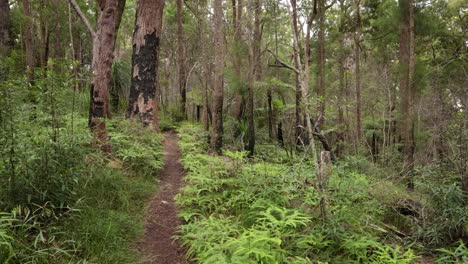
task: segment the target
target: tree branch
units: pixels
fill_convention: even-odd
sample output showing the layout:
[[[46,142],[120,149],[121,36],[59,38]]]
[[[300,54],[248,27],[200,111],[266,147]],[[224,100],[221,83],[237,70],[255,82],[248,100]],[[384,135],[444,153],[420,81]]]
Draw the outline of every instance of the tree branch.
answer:
[[[96,33],[93,28],[89,21],[83,13],[79,7],[75,0],[68,0],[70,4],[80,18],[83,22],[87,28],[93,38],[97,37],[96,36]]]
[[[274,56],[276,61],[281,65],[284,67],[289,69],[293,71],[298,74],[300,74],[300,71],[296,68],[293,66],[286,63],[279,58],[276,54],[271,51],[272,50],[267,49],[268,52]]]

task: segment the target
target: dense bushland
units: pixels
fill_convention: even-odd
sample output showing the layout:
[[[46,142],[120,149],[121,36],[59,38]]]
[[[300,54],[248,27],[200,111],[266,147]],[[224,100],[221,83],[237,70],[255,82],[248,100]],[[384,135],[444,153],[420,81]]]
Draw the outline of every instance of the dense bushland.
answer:
[[[226,151],[225,156],[215,157],[205,154],[207,146],[203,130],[195,125],[185,124],[178,130],[181,136],[180,146],[183,153],[182,162],[188,173],[186,177],[188,184],[177,197],[177,202],[181,208],[180,216],[185,222],[180,229],[182,242],[188,247],[188,255],[200,263],[413,263],[433,245],[444,246],[450,239],[451,233],[466,221],[466,208],[460,205],[461,192],[459,188],[449,185],[442,186],[420,193],[408,194],[402,184],[395,183],[377,174],[373,175],[359,169],[376,167],[361,158],[351,158],[333,165],[333,172],[330,178],[327,191],[323,193],[316,188],[317,180],[309,160],[301,157],[294,159],[288,158],[282,149],[258,149],[259,153],[274,153],[274,159],[267,157],[248,160],[245,152]],[[411,200],[414,196],[433,197],[423,205],[427,215],[417,217],[399,212],[399,203],[404,199]],[[444,249],[439,257],[439,263],[460,263],[466,261],[468,250],[460,243],[457,250]],[[326,201],[326,216],[321,215],[320,202],[323,197]],[[375,168],[373,173],[383,173],[383,169]]]
[[[91,134],[87,126],[86,109],[89,103],[88,93],[69,89],[75,82],[66,69],[69,65],[67,61],[50,62],[48,71],[38,72],[34,83],[29,85],[23,76],[11,76],[0,84],[0,232],[0,258],[2,263],[135,263],[139,257],[132,251],[134,240],[141,234],[145,203],[155,190],[155,177],[162,166],[161,136],[148,130],[137,127],[131,122],[115,118],[110,122],[109,131],[114,152],[110,157],[92,146]]]

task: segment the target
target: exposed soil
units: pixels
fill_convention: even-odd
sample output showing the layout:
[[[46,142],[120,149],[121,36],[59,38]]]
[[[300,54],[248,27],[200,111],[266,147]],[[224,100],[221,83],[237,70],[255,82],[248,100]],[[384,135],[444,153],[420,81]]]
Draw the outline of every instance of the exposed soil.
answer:
[[[160,175],[160,190],[152,200],[150,204],[145,226],[145,234],[138,246],[139,250],[144,256],[144,263],[150,264],[184,264],[189,263],[185,258],[185,251],[174,238],[179,221],[177,217],[177,208],[173,198],[184,184],[182,179],[185,173],[179,161],[180,155],[180,151],[177,144],[178,140],[178,136],[173,132],[166,132],[164,142],[164,167]]]

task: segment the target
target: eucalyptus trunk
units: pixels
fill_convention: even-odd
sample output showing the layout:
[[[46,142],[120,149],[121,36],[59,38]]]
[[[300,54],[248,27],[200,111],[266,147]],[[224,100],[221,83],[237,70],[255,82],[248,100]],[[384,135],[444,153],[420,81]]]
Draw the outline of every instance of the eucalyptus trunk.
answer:
[[[158,61],[164,4],[164,0],[137,0],[135,25],[134,29],[133,38],[132,75],[129,102],[127,113],[127,118],[137,118],[145,127],[148,126],[155,130],[159,130],[158,123],[158,98],[156,98],[156,91],[158,84]]]

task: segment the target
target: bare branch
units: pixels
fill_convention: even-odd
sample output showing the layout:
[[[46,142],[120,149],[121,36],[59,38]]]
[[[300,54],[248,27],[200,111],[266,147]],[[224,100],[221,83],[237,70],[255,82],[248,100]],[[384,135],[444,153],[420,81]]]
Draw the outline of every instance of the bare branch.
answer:
[[[300,71],[296,68],[293,66],[286,63],[279,58],[276,54],[271,51],[272,50],[267,49],[268,52],[274,56],[276,61],[282,66],[291,70],[298,74],[300,74]]]
[[[75,0],[68,0],[70,4],[80,18],[83,22],[87,28],[93,38],[97,37],[96,36],[96,33],[93,28],[89,21],[83,13],[79,7]]]

